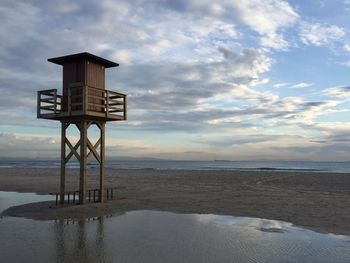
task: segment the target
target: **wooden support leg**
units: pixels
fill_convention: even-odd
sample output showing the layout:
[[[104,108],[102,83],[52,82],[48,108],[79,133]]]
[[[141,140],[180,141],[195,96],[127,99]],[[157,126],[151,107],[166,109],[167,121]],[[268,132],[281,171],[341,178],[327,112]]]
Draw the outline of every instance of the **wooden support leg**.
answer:
[[[101,141],[100,148],[100,179],[99,198],[99,202],[104,202],[104,179],[105,175],[104,173],[105,155],[105,123],[100,122],[98,126],[99,126],[100,130],[100,137]]]
[[[86,176],[87,154],[87,122],[85,121],[81,121],[80,124],[80,199],[80,204],[84,204],[86,201],[87,179]]]
[[[65,183],[65,173],[66,163],[65,159],[66,151],[66,142],[65,144],[66,138],[66,127],[67,127],[65,122],[61,122],[61,162],[60,181],[60,203],[63,204],[64,202]]]

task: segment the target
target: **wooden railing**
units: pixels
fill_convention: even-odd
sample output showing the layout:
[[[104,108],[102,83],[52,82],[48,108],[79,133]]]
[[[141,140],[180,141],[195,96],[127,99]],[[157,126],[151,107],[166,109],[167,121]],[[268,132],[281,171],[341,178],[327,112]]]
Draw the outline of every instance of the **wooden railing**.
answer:
[[[37,96],[37,114],[38,118],[43,114],[48,113],[60,114],[62,107],[62,96],[57,94],[57,89],[49,89],[51,90],[46,90],[38,91]]]
[[[55,205],[57,206],[60,204],[79,204],[79,195],[80,191],[67,191],[65,192],[58,192],[50,193],[50,195],[55,195]],[[99,194],[100,190],[98,189],[91,189],[87,190],[87,196],[86,198],[88,202],[98,202],[99,200]],[[114,192],[115,188],[105,188],[104,200],[108,201],[109,200],[114,200]],[[61,203],[59,199],[62,196],[63,198]]]
[[[127,120],[127,95],[110,90],[100,89],[88,86],[72,85],[67,90],[68,93],[66,97],[57,94],[57,89],[38,91],[38,117],[45,117],[45,113],[52,113],[64,116],[90,115],[109,118],[112,117],[117,117],[121,120]]]
[[[89,112],[102,113],[107,116],[111,114],[114,115],[118,115],[123,116],[125,120],[127,117],[127,111],[126,102],[127,98],[125,94],[120,93],[109,90],[99,89],[87,86],[86,85],[83,94],[85,102],[85,112]]]

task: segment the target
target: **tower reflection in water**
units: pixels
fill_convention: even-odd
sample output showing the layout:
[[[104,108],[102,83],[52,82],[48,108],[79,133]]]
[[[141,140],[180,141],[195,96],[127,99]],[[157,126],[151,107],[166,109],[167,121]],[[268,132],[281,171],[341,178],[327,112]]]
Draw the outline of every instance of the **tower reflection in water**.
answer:
[[[54,238],[56,242],[56,262],[104,262],[106,259],[104,235],[104,217],[97,217],[95,218],[76,220],[56,220],[54,224]]]

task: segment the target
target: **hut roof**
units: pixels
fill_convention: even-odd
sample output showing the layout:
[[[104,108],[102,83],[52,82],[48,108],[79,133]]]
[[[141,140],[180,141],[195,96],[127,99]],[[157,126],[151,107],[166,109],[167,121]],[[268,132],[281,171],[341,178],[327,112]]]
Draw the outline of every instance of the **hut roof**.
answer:
[[[84,52],[82,53],[72,54],[70,55],[52,58],[48,59],[48,61],[56,64],[63,65],[68,62],[80,60],[88,60],[95,63],[102,65],[106,68],[114,67],[119,66],[119,64],[97,56],[89,53],[88,52]]]

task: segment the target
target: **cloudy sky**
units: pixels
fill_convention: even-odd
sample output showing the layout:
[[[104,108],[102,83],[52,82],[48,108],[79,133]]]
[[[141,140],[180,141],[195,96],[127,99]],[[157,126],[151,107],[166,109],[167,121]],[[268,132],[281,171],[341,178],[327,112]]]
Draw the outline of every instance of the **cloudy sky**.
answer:
[[[204,0],[160,0],[54,1],[38,0],[26,1],[0,0],[0,157],[59,157],[60,122],[36,119],[36,90],[61,88],[61,67],[47,62],[46,58],[87,51],[119,63],[120,67],[107,70],[106,88],[129,94],[129,121],[107,123],[107,155],[113,156],[154,157],[176,159],[226,159],[237,160],[268,159],[349,160],[350,140],[350,30],[349,26],[350,0],[303,1],[261,0],[208,1]],[[69,133],[73,139],[75,132],[72,128]]]

